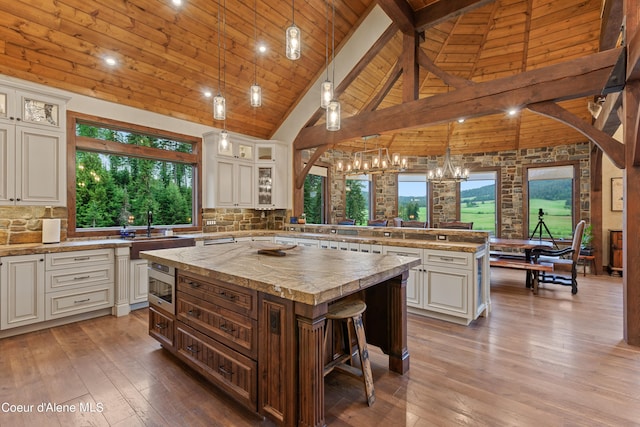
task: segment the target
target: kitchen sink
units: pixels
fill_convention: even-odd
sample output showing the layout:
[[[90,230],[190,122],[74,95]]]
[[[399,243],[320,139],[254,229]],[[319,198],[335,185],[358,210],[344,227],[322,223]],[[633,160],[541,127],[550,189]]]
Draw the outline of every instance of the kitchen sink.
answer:
[[[131,260],[140,259],[140,252],[142,251],[173,248],[191,246],[195,246],[195,240],[193,237],[179,236],[153,236],[149,237],[145,236],[137,236],[131,240],[130,257]]]

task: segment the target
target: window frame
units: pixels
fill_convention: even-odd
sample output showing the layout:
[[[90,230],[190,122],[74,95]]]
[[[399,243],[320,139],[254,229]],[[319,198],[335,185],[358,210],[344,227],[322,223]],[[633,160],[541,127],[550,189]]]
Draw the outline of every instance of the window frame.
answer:
[[[322,224],[328,224],[330,219],[331,203],[330,196],[331,181],[332,165],[324,162],[316,161],[308,172],[307,176],[312,174],[313,167],[318,167],[326,169],[326,176],[322,175],[314,174],[314,175],[323,177],[322,196],[323,201],[322,208]],[[306,161],[302,167],[306,167],[307,162]],[[303,211],[304,209],[304,199],[303,201]]]
[[[348,180],[369,181],[369,197],[367,201],[368,207],[368,211],[369,215],[367,220],[371,220],[375,218],[375,180],[373,175],[369,174],[355,175],[355,179],[353,174],[352,176],[345,176],[345,181],[344,185],[346,190],[346,182]],[[347,192],[345,191],[344,197],[344,201],[345,211],[344,213],[346,218],[346,204]],[[361,177],[368,177],[365,179]]]
[[[522,172],[522,187],[523,219],[523,239],[529,239],[529,231],[530,227],[529,220],[529,181],[528,179],[529,169],[554,168],[552,167],[573,166],[572,205],[572,216],[571,221],[572,225],[572,229],[575,229],[580,212],[580,161],[559,161],[547,163],[539,163],[523,165]]]
[[[400,181],[400,175],[418,175],[423,176],[425,180],[426,192],[426,201],[427,205],[426,210],[426,217],[425,221],[432,227],[433,204],[432,191],[433,187],[431,182],[426,179],[427,173],[426,171],[418,170],[411,170],[407,172],[398,173],[396,176],[396,204],[395,209],[396,217],[400,216],[399,196],[400,189],[399,191]]]
[[[495,173],[496,187],[495,204],[496,202],[496,212],[495,237],[501,237],[502,231],[501,227],[502,221],[501,206],[502,208],[501,199],[502,190],[501,192],[501,169],[498,167],[479,167],[474,169],[471,173]],[[458,183],[457,188],[457,211],[458,221],[461,217],[461,210],[462,206],[461,201],[461,183]]]
[[[155,160],[183,163],[190,164],[193,168],[193,188],[192,225],[171,227],[175,231],[201,231],[202,191],[202,138],[172,132],[71,111],[67,111],[67,204],[68,218],[67,233],[68,237],[91,237],[119,235],[120,226],[83,229],[76,229],[76,151],[85,151]],[[186,153],[100,140],[76,135],[76,123],[80,123],[174,140],[193,145],[192,153]],[[130,227],[135,230],[145,227]]]

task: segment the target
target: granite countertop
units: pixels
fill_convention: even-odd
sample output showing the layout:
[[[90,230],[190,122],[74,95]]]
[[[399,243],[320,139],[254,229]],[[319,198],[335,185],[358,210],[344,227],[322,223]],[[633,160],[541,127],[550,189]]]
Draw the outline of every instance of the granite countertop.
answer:
[[[39,253],[55,253],[73,251],[99,249],[131,246],[131,241],[120,239],[100,239],[90,240],[84,239],[82,240],[69,240],[58,243],[31,243],[4,245],[0,245],[0,256],[29,255]]]
[[[214,245],[202,247],[191,247],[141,252],[142,258],[172,266],[180,270],[218,279],[225,282],[310,305],[316,305],[334,300],[390,278],[398,276],[404,271],[421,263],[420,258],[328,250],[298,246],[286,251],[286,256],[281,257],[258,254],[259,242],[242,242],[232,245]]]

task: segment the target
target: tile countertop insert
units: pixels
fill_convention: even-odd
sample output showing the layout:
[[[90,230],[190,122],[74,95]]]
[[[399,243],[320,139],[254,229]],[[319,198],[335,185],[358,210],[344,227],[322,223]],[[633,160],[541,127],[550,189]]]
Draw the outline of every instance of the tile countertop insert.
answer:
[[[380,255],[355,252],[334,251],[299,246],[286,251],[286,256],[281,257],[257,254],[258,246],[249,241],[229,245],[218,245],[169,249],[158,251],[146,251],[141,253],[142,258],[172,266],[182,271],[194,273],[236,285],[310,305],[317,305],[337,299],[344,295],[399,275],[404,271],[421,263],[418,258],[389,255]]]

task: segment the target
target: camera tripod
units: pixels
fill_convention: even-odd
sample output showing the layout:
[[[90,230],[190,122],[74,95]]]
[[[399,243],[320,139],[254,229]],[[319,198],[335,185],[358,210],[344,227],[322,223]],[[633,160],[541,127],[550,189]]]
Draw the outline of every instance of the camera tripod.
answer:
[[[555,241],[555,240],[550,231],[543,220],[544,213],[541,208],[539,211],[539,218],[538,223],[531,234],[530,239],[534,239],[537,233],[538,235],[538,239],[542,241],[543,228],[549,236],[555,248],[558,248],[558,246]]]

